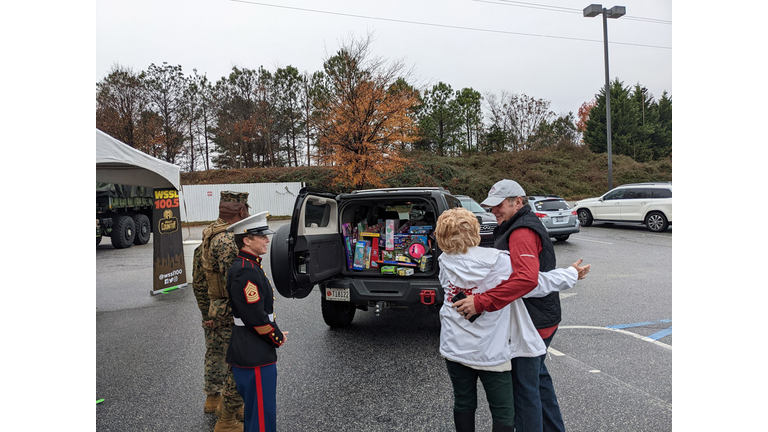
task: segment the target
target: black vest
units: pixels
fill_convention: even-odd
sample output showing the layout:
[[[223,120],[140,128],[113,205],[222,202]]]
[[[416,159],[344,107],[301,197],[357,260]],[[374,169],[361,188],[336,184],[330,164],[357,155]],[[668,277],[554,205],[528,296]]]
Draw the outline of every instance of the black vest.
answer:
[[[539,270],[545,272],[556,268],[556,259],[553,244],[546,229],[536,215],[532,212],[530,207],[526,205],[521,209],[509,220],[504,222],[493,231],[495,240],[494,247],[501,250],[509,250],[509,236],[515,229],[523,227],[530,228],[541,237],[542,249],[539,255],[540,266]],[[561,311],[559,293],[554,292],[544,297],[538,298],[524,298],[523,300],[534,324],[537,329],[548,328],[558,324],[561,320]]]

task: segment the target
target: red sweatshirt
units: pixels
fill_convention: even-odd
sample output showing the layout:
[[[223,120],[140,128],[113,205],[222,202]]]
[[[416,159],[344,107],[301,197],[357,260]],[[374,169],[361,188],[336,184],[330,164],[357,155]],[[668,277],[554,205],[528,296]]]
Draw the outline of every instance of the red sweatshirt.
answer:
[[[541,239],[535,231],[525,227],[513,230],[509,238],[509,250],[513,272],[510,278],[492,289],[474,296],[474,305],[477,312],[500,310],[507,305],[529,293],[538,285],[539,261],[539,254],[542,250]],[[544,329],[537,329],[543,340],[552,335],[557,328],[557,325]]]

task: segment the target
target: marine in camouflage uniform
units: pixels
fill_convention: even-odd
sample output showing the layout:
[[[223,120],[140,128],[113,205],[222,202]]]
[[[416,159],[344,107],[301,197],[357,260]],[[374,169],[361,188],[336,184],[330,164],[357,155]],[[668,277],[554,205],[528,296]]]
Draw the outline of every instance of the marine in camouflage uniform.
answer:
[[[204,411],[209,413],[214,412],[221,400],[221,393],[227,372],[226,365],[216,361],[217,356],[216,349],[224,343],[215,336],[219,334],[212,329],[213,321],[209,316],[210,300],[208,294],[208,287],[202,265],[202,246],[198,246],[194,251],[193,262],[193,289],[202,317],[202,325],[204,332],[206,350],[204,360],[204,391],[207,396]]]
[[[235,421],[235,414],[240,414],[243,409],[243,400],[237,390],[235,381],[230,368],[225,361],[226,353],[231,336],[234,323],[226,289],[226,274],[238,253],[233,233],[225,231],[229,225],[248,216],[247,209],[234,215],[226,212],[228,203],[239,203],[247,205],[248,193],[228,192],[221,192],[219,218],[203,230],[203,238],[200,247],[200,266],[205,280],[199,284],[207,287],[207,300],[197,300],[203,314],[206,342],[205,370],[206,376],[205,390],[207,394],[220,390],[221,394],[221,404],[215,409],[219,418],[214,431],[242,430],[242,423]],[[208,304],[206,314],[202,309]]]

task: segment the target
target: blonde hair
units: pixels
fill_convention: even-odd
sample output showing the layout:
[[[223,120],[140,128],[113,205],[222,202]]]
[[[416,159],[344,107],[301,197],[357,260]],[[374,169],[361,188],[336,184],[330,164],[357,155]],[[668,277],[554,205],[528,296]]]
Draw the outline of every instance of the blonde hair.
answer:
[[[475,215],[471,212],[463,207],[456,207],[448,210],[442,213],[438,219],[436,225],[435,234],[438,245],[443,252],[451,254],[466,253],[469,247],[473,247],[479,245],[480,241],[480,226]]]

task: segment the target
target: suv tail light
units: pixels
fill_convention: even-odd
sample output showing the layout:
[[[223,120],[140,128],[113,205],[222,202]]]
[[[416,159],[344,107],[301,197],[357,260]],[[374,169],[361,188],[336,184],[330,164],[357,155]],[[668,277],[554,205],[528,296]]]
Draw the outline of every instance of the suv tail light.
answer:
[[[571,215],[578,216],[578,214],[576,210],[575,210],[571,212]]]
[[[540,218],[544,218],[549,216],[548,215],[543,213],[535,213],[536,216]]]

